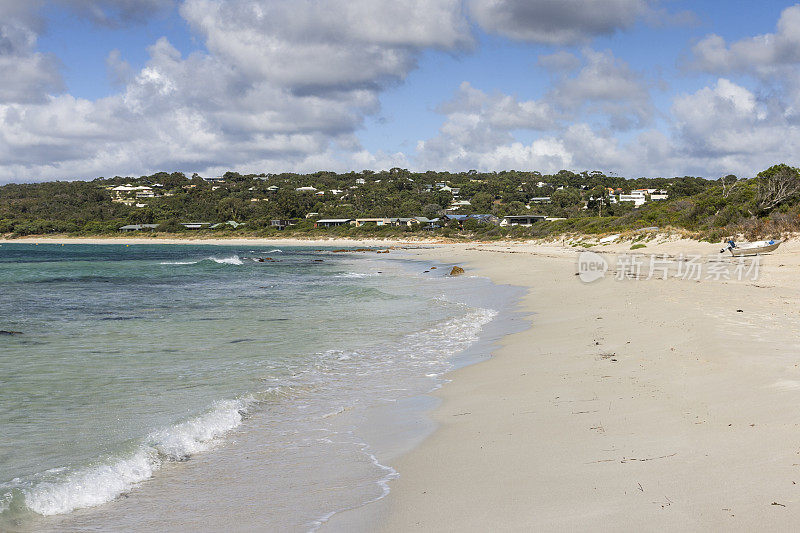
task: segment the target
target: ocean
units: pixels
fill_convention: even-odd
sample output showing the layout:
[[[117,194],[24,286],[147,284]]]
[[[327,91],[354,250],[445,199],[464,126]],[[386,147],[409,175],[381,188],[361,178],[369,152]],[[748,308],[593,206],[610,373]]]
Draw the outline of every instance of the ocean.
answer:
[[[453,366],[486,357],[518,293],[474,276],[448,277],[446,266],[420,262],[398,254],[342,253],[316,247],[154,245],[13,244],[0,245],[0,370],[0,530],[39,531],[186,530],[316,530],[337,512],[362,506],[385,495],[397,473],[386,463],[433,429],[423,415],[433,401],[424,395],[442,385]]]

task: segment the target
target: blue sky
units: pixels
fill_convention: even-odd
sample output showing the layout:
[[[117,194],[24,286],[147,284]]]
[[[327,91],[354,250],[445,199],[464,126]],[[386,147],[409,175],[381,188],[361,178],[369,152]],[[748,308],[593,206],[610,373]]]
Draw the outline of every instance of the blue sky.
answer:
[[[0,75],[9,81],[0,93],[0,182],[143,174],[159,170],[216,173],[231,169],[255,172],[382,169],[394,166],[422,170],[600,170],[626,175],[750,175],[778,161],[794,164],[800,143],[800,38],[800,7],[788,2],[700,2],[629,0],[394,0],[58,0],[0,4]]]

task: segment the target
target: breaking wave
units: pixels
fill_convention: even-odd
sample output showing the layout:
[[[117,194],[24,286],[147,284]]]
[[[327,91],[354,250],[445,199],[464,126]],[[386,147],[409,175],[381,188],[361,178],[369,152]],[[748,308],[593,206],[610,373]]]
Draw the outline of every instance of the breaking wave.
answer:
[[[95,506],[112,500],[131,489],[134,485],[151,477],[164,463],[185,460],[194,454],[204,451],[212,447],[227,433],[240,425],[250,405],[255,401],[251,398],[219,401],[206,413],[178,424],[152,433],[145,438],[132,454],[96,464],[66,475],[54,480],[39,479],[32,482],[30,487],[18,488],[11,493],[24,498],[24,506],[38,514],[46,516],[67,513],[77,509]],[[43,478],[53,475],[52,471],[38,477]],[[10,507],[12,502],[8,501],[5,507]]]
[[[189,261],[181,261],[161,262],[160,265],[188,265],[197,264],[205,261],[209,261],[214,262],[220,264],[241,265],[245,264],[240,257],[234,255],[234,256],[222,258],[213,257],[209,257],[201,260]]]

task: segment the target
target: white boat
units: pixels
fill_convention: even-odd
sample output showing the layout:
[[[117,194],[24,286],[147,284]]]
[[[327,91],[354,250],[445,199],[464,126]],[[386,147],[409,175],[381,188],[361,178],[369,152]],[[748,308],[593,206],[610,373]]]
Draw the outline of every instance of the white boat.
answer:
[[[728,246],[720,251],[723,252],[726,250],[730,251],[733,256],[744,256],[755,255],[772,252],[784,241],[780,239],[778,240],[772,240],[758,241],[738,244],[732,241],[728,241]]]

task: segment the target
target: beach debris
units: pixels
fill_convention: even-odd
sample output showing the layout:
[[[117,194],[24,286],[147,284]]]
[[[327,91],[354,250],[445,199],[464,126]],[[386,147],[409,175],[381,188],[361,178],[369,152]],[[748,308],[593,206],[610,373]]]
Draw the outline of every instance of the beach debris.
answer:
[[[624,458],[619,462],[624,463],[631,461],[645,462],[648,461],[673,457],[677,455],[678,452],[667,455],[653,457],[641,458]]]
[[[744,311],[741,309],[737,309],[736,313],[737,312],[738,312],[740,313]]]
[[[456,276],[461,275],[465,272],[463,268],[458,266],[453,266],[449,274],[451,276]]]
[[[431,270],[436,269],[438,268],[436,266],[432,266],[431,268],[430,266]]]
[[[771,503],[772,506],[777,506],[786,507],[786,505],[784,504],[779,503],[774,501],[774,502]]]
[[[24,333],[18,331],[14,331],[0,330],[0,335],[8,336],[12,336],[21,335]]]

